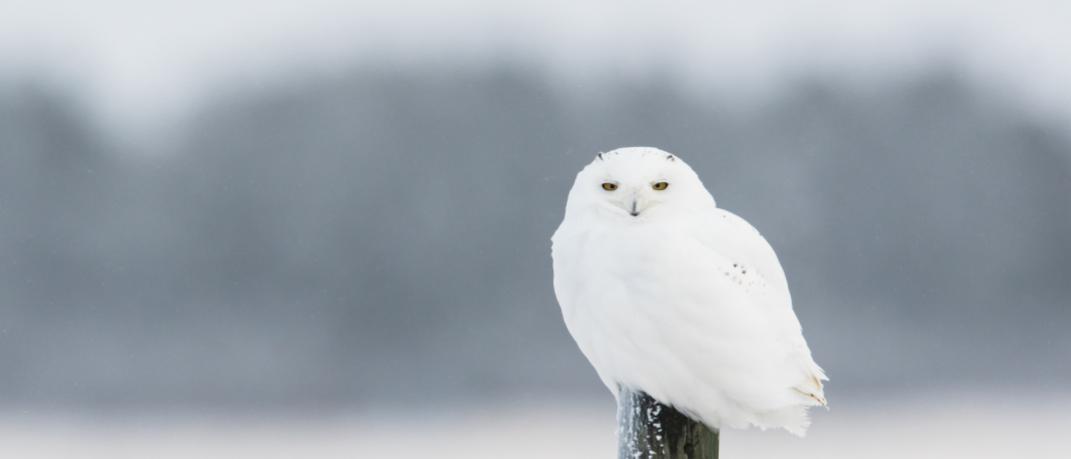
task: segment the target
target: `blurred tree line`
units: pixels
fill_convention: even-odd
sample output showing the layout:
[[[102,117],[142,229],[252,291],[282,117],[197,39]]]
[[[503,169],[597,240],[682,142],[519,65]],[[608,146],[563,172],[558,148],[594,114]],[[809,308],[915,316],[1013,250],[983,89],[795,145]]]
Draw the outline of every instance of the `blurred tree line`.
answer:
[[[933,385],[1059,384],[1068,382],[1071,250],[1071,144],[1062,123],[1042,119],[972,87],[957,72],[941,68],[919,79],[882,81],[859,90],[816,78],[796,81],[777,97],[742,110],[677,88],[669,80],[611,81],[597,92],[511,67],[407,70],[359,69],[339,78],[314,78],[272,88],[228,93],[197,113],[165,153],[121,151],[64,92],[31,85],[0,90],[0,401],[8,405],[109,407],[154,405],[341,406],[524,395],[601,394],[602,388],[564,331],[550,285],[549,237],[559,221],[574,173],[598,151],[629,145],[653,145],[678,153],[696,168],[721,205],[751,220],[778,249],[794,290],[795,305],[819,361],[830,371],[836,391],[910,390]]]

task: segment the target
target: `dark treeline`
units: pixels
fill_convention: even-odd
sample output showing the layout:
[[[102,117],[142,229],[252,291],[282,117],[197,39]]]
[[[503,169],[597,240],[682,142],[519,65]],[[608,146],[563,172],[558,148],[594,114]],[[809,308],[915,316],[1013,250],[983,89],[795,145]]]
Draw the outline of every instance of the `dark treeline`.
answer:
[[[118,152],[71,101],[52,91],[24,88],[0,93],[0,399],[9,405],[68,406],[368,404],[502,396],[602,393],[599,384],[564,331],[551,288],[548,238],[559,221],[573,174],[598,151],[626,145],[654,145],[678,153],[697,169],[721,205],[750,219],[778,249],[794,290],[795,303],[819,362],[828,367],[835,391],[1065,383],[1069,381],[1071,261],[1071,144],[1064,132],[974,90],[952,71],[852,91],[820,80],[798,82],[773,101],[740,112],[676,89],[668,82],[617,82],[582,98],[516,68],[419,72],[356,71],[344,78],[321,79],[223,98],[200,112],[168,154]]]

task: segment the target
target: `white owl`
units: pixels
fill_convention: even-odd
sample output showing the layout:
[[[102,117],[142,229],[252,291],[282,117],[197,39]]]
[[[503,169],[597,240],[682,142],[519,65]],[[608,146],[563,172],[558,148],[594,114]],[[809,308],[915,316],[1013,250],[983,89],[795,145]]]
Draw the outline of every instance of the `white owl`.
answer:
[[[815,363],[792,308],[788,286],[781,265],[767,241],[746,220],[718,207],[695,173],[682,159],[656,148],[636,147],[601,153],[578,174],[568,197],[564,219],[552,238],[554,289],[569,331],[606,386],[617,396],[619,386],[640,390],[713,428],[782,427],[802,437],[808,426],[807,408],[826,405],[822,382],[827,379],[822,369]]]

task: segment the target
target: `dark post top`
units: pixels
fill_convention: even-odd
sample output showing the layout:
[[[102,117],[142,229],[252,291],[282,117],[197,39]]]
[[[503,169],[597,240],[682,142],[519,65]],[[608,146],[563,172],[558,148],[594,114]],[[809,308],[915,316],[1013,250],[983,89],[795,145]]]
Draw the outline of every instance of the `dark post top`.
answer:
[[[691,419],[673,408],[660,403],[642,391],[634,391],[621,389],[618,399],[618,427],[619,459],[718,459],[719,433],[700,422]]]

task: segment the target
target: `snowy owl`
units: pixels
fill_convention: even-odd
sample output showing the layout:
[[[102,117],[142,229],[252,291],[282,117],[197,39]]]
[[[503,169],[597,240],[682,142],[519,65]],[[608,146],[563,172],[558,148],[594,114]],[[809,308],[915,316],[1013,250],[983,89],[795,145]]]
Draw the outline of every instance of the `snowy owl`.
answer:
[[[807,408],[826,405],[822,381],[829,380],[813,359],[792,306],[786,277],[771,246],[746,220],[718,207],[694,171],[679,157],[655,148],[633,147],[602,153],[578,173],[568,197],[564,219],[552,238],[554,288],[568,330],[603,382],[617,396],[620,387],[640,391],[713,428],[780,427],[803,436],[809,424]]]

